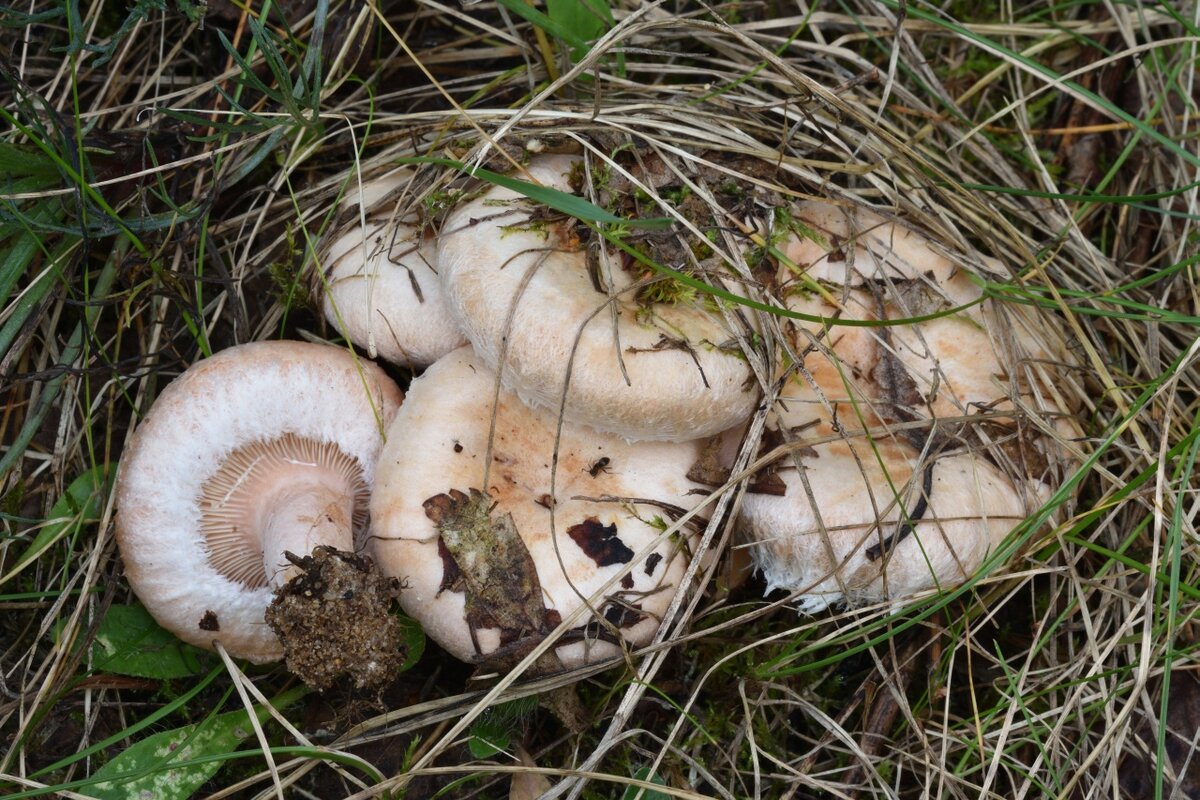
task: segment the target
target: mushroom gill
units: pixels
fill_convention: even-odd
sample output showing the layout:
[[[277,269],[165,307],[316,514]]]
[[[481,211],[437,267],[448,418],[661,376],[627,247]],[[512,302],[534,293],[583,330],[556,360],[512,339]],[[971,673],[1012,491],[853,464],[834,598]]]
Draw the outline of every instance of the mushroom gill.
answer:
[[[270,440],[253,442],[233,450],[203,485],[199,504],[202,515],[200,526],[211,566],[225,577],[250,589],[282,584],[292,572],[283,555],[285,551],[307,556],[316,544],[332,545],[350,551],[366,531],[369,491],[361,466],[334,443],[318,441],[289,432]]]

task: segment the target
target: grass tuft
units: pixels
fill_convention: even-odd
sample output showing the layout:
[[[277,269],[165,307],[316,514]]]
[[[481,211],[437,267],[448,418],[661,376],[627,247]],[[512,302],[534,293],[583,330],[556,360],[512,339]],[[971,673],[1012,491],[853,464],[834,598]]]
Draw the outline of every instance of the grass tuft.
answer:
[[[0,75],[0,795],[119,796],[123,780],[166,797],[505,796],[513,771],[544,773],[558,797],[1169,797],[1200,785],[1192,710],[1200,703],[1200,476],[1200,305],[1196,62],[1200,25],[1184,4],[925,4],[863,0],[811,4],[531,0],[365,5],[342,0],[262,4],[35,2],[0,12],[7,48]],[[899,605],[838,608],[810,617],[738,570],[746,552],[714,524],[710,580],[678,602],[658,641],[623,664],[531,679],[514,672],[484,686],[432,645],[382,696],[301,695],[282,668],[252,668],[180,648],[145,618],[122,579],[114,545],[112,475],[130,432],[168,381],[194,361],[239,341],[331,336],[314,307],[322,237],[352,221],[342,200],[401,162],[416,174],[399,201],[434,226],[449,204],[489,181],[525,192],[558,213],[574,215],[644,272],[655,298],[710,296],[711,311],[754,321],[740,346],[751,361],[781,340],[790,317],[837,327],[851,321],[784,313],[754,271],[780,259],[778,234],[796,224],[786,208],[812,196],[871,206],[922,231],[975,275],[1010,324],[1050,319],[1041,343],[1072,366],[1043,391],[1060,406],[1080,409],[1078,431],[1030,411],[1024,419],[1072,453],[1062,484],[966,585]],[[581,198],[524,183],[518,167],[537,148],[585,154],[593,177]],[[687,191],[661,192],[641,181],[618,199],[609,196],[639,158],[669,172]],[[530,699],[570,689],[594,724],[575,731]],[[815,280],[782,289],[837,298]]]

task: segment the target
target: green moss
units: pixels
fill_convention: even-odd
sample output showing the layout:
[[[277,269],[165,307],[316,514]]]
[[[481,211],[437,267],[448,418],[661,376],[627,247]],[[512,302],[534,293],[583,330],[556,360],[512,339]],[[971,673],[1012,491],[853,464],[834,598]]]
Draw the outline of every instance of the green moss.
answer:
[[[532,220],[517,224],[500,226],[502,239],[510,235],[521,233],[534,233],[542,237],[543,240],[548,240],[550,233],[547,222],[543,220]]]
[[[692,189],[684,184],[678,187],[667,189],[660,193],[661,198],[673,206],[679,206],[693,194]]]
[[[442,213],[457,205],[467,193],[460,189],[433,191],[423,199],[423,205],[429,215],[434,216]]]
[[[784,242],[789,236],[793,234],[800,238],[812,241],[824,248],[829,248],[830,244],[823,234],[803,222],[794,216],[787,207],[781,206],[775,208],[773,212],[773,227],[771,241],[771,246],[776,247]]]
[[[612,175],[611,167],[607,163],[601,162],[596,162],[591,165],[591,188],[598,194],[607,191],[610,187]],[[583,194],[588,172],[583,161],[574,162],[568,177],[569,184],[573,191]]]
[[[724,182],[718,188],[718,193],[729,198],[740,201],[745,198],[746,194],[744,187],[737,181],[731,179]]]
[[[314,305],[313,300],[304,281],[300,280],[304,258],[304,249],[296,240],[293,228],[289,225],[285,232],[285,248],[280,258],[267,264],[267,271],[276,289],[281,303],[285,308],[289,308],[298,301],[302,304]]]
[[[19,478],[8,492],[4,494],[0,501],[0,513],[7,517],[18,517],[24,498],[26,485],[23,478]]]
[[[719,232],[715,229],[708,229],[704,231],[704,239],[695,241],[691,245],[691,251],[693,255],[698,261],[702,261],[712,256],[715,252],[711,245],[716,242]]]
[[[639,300],[648,304],[663,303],[673,305],[693,303],[698,299],[699,293],[694,287],[671,278],[664,277],[653,282],[642,289],[639,293]]]

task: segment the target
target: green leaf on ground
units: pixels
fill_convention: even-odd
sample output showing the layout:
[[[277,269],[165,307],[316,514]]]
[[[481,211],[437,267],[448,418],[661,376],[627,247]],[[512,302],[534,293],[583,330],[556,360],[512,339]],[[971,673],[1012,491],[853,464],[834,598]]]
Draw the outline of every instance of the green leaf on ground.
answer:
[[[507,749],[511,742],[511,731],[509,723],[495,718],[490,718],[486,720],[480,720],[471,726],[471,737],[468,744],[472,756],[477,759],[485,759]]]
[[[417,621],[403,615],[399,617],[407,655],[404,662],[397,671],[403,672],[415,666],[422,656],[426,648],[426,636],[423,629]]]
[[[537,706],[539,698],[535,695],[504,703],[488,709],[471,725],[471,736],[468,746],[473,756],[478,759],[488,758],[509,748],[513,735],[522,719],[528,716]]]
[[[204,650],[183,643],[173,634],[159,626],[143,606],[111,606],[98,630],[91,651],[93,670],[145,678],[166,679],[185,677],[202,672],[208,657]]]
[[[608,3],[604,0],[546,0],[546,6],[549,18],[566,30],[570,31],[573,37],[581,42],[589,43],[601,37],[613,24],[613,17]],[[571,62],[577,62],[585,56],[589,49],[587,45],[574,44],[570,48]]]
[[[100,800],[128,800],[132,798],[152,798],[156,800],[182,800],[189,797],[216,773],[225,762],[220,756],[232,754],[244,740],[255,734],[245,709],[216,715],[202,722],[154,734],[132,745],[95,772],[93,777],[97,782],[87,787],[86,793]],[[272,702],[276,708],[285,707],[308,690],[301,687]],[[259,723],[268,717],[266,708],[257,708],[256,713]]]
[[[650,789],[632,786],[628,786],[622,796],[622,800],[671,800],[667,794]],[[649,767],[641,767],[634,773],[633,778],[639,781],[652,783],[658,785],[666,785],[665,781],[656,774],[652,773]]]
[[[49,517],[22,554],[0,579],[1,586],[35,561],[63,537],[74,535],[83,526],[98,521],[110,487],[111,471],[108,464],[101,464],[81,474],[67,488],[52,507]]]

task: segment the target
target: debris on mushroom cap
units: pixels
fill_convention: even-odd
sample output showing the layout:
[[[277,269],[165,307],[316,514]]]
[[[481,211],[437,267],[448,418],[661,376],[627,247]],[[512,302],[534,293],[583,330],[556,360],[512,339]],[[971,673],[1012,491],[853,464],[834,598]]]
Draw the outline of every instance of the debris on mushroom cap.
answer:
[[[189,643],[208,648],[217,640],[232,654],[260,663],[281,658],[280,644],[263,618],[273,590],[293,573],[284,559],[284,551],[306,554],[321,543],[352,551],[366,523],[367,495],[385,428],[403,398],[398,388],[374,365],[337,348],[309,343],[276,341],[241,345],[195,364],[165,389],[137,429],[122,458],[118,488],[117,538],[131,587],[157,621]]]
[[[879,600],[957,584],[969,577],[1015,525],[1046,499],[1068,459],[1026,416],[1035,413],[1069,437],[1073,424],[1053,393],[1048,331],[1039,336],[1032,318],[984,300],[966,273],[917,234],[867,211],[851,211],[823,203],[805,203],[793,211],[809,234],[786,243],[785,252],[797,267],[826,286],[835,302],[802,289],[791,274],[780,279],[789,308],[829,319],[883,321],[920,317],[968,305],[944,317],[911,324],[858,327],[799,322],[787,327],[798,362],[779,399],[774,424],[789,444],[776,467],[787,488],[780,496],[746,495],[741,522],[757,564],[771,586],[800,591],[799,605],[814,612],[834,602]]]
[[[452,310],[484,363],[500,371],[504,384],[531,405],[558,410],[569,372],[566,419],[637,440],[680,440],[711,436],[748,418],[758,399],[758,387],[719,309],[701,301],[653,302],[638,299],[637,276],[626,269],[620,253],[590,254],[577,240],[574,219],[554,216],[509,189],[495,188],[455,209],[446,220],[438,241],[438,262]],[[527,166],[530,178],[564,191],[578,159],[566,156],[539,156]]]
[[[701,498],[685,475],[699,454],[699,443],[628,442],[620,437],[569,424],[563,426],[555,460],[556,419],[552,413],[530,409],[510,392],[501,389],[492,442],[489,448],[495,376],[465,347],[441,359],[413,383],[380,457],[372,499],[372,543],[382,571],[406,581],[401,603],[437,643],[462,660],[482,662],[514,648],[530,648],[585,602],[591,605],[555,651],[567,667],[615,655],[621,638],[635,645],[649,641],[687,566],[686,543],[697,526],[684,527],[684,535],[663,537],[663,530]],[[618,582],[598,595],[605,583],[620,574]],[[649,554],[640,553],[658,539]]]
[[[448,308],[434,262],[436,251],[431,238],[425,235],[415,215],[397,219],[398,209],[388,198],[408,181],[409,173],[403,170],[369,182],[360,187],[366,224],[357,216],[347,225],[328,238],[321,264],[324,269],[322,303],[326,319],[347,339],[394,364],[414,367],[427,365],[467,342]],[[354,191],[347,198],[357,210],[360,193]]]

